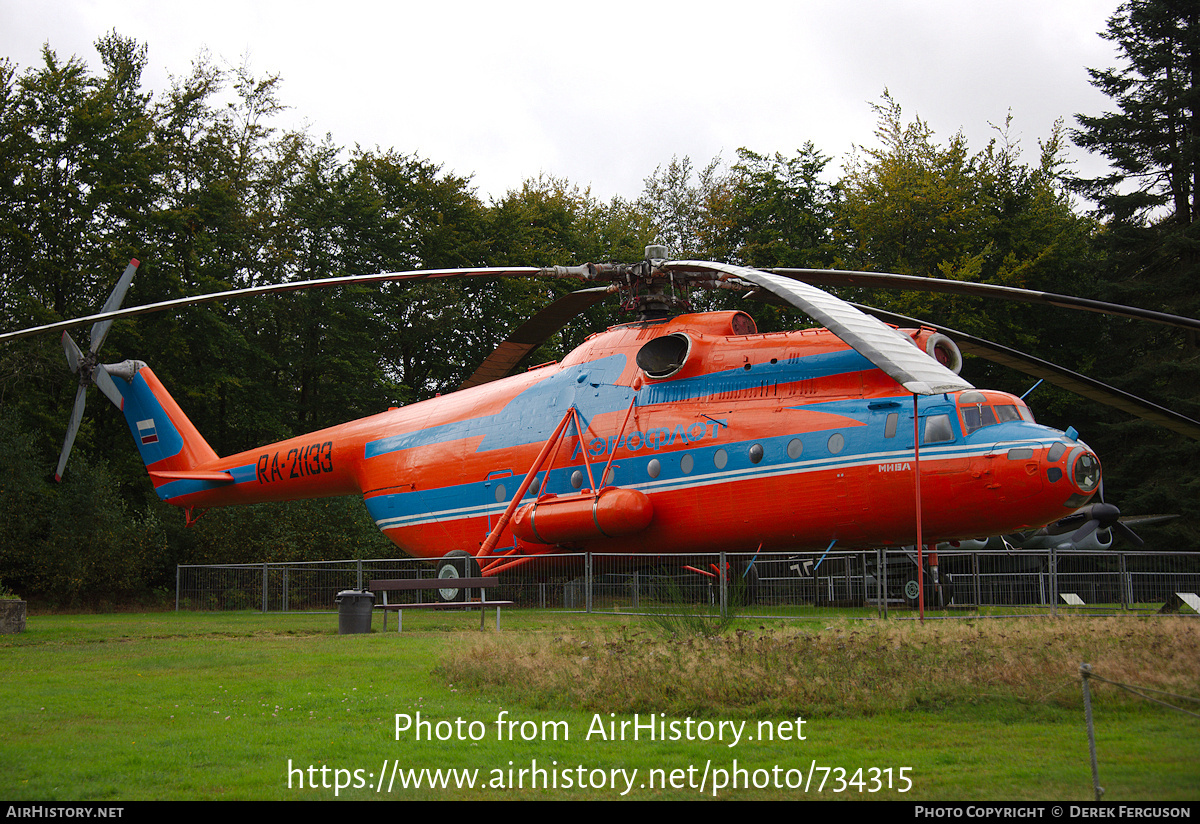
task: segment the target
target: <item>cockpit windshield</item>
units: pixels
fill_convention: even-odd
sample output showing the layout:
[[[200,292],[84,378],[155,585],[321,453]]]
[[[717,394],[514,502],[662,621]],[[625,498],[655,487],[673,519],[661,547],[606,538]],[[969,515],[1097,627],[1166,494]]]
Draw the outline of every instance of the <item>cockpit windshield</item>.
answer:
[[[1012,396],[996,393],[987,395],[978,391],[967,391],[960,394],[958,399],[964,434],[968,435],[981,428],[999,423],[1019,420],[1034,421],[1033,416],[1028,407]]]

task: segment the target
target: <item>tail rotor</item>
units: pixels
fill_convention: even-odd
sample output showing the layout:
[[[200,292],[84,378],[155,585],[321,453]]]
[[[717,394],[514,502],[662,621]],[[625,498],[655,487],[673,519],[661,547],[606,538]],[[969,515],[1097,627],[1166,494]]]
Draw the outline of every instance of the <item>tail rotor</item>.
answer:
[[[100,363],[97,353],[112,324],[112,319],[98,321],[91,327],[89,351],[83,352],[67,332],[61,336],[66,358],[71,371],[78,376],[79,384],[64,443],[54,477],[56,482],[61,481],[66,464],[81,423],[86,403],[87,389],[94,384],[119,408],[123,408],[123,398],[104,364]],[[102,314],[116,311],[124,299],[139,264],[138,260],[132,259],[126,268],[102,309]]]

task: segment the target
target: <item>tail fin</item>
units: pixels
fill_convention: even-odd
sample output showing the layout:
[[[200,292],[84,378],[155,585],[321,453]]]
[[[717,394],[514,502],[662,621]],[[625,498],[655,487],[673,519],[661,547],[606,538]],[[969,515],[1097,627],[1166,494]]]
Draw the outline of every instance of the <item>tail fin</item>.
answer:
[[[233,482],[233,477],[227,472],[198,469],[217,460],[218,456],[197,430],[147,365],[139,361],[126,361],[120,364],[106,365],[106,371],[112,376],[123,401],[121,408],[142,458],[161,497],[170,497],[162,486],[173,481],[184,480],[224,482]]]

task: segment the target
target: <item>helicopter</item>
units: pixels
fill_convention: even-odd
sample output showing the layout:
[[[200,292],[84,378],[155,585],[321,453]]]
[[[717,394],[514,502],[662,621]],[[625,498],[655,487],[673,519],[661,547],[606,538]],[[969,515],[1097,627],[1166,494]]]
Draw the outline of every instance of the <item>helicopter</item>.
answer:
[[[68,363],[80,382],[56,476],[61,478],[82,416],[87,389],[94,384],[123,413],[159,498],[184,510],[189,524],[211,507],[341,495],[360,495],[379,529],[406,554],[438,564],[438,577],[493,576],[556,553],[590,550],[653,558],[717,551],[753,553],[843,547],[889,547],[1033,531],[1069,516],[1100,527],[1088,506],[1101,488],[1101,461],[1072,428],[1064,432],[1039,424],[1021,397],[976,387],[960,375],[964,350],[1005,362],[1200,439],[1200,423],[1004,347],[908,318],[888,323],[814,285],[923,280],[891,275],[820,270],[762,270],[715,262],[669,260],[665,246],[650,246],[643,261],[631,264],[430,270],[341,277],[249,288],[119,309],[139,262],[131,261],[100,314],[0,335],[0,341],[60,330]],[[572,278],[591,285],[559,299],[511,334],[458,391],[225,457],[217,455],[145,362],[103,364],[96,353],[115,319],[203,302],[327,286],[462,277]],[[689,312],[677,295],[696,287],[743,290],[798,307],[823,327],[762,334],[742,311]],[[613,294],[637,313],[636,319],[594,334],[561,360],[510,375],[520,359],[580,311]],[[936,282],[925,286],[1136,316],[1196,329],[1199,321],[1092,301],[975,284]],[[67,329],[93,323],[88,351],[78,348]]]

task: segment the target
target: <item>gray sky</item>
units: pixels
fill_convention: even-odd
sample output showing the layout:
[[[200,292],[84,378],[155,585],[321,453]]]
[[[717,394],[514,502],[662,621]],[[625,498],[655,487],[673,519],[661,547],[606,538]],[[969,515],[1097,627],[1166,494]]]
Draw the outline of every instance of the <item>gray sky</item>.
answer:
[[[973,150],[982,148],[1011,110],[1014,130],[1030,163],[1057,118],[1104,111],[1110,101],[1089,85],[1086,69],[1117,65],[1114,46],[1098,36],[1119,0],[1011,0],[1001,3],[966,0],[743,0],[733,3],[612,0],[594,5],[510,0],[503,2],[220,0],[186,4],[144,0],[0,0],[0,53],[23,68],[37,65],[45,42],[63,58],[75,54],[99,71],[93,41],[112,28],[149,46],[146,88],[165,91],[171,76],[185,76],[202,48],[233,65],[247,58],[256,75],[278,74],[292,119],[279,125],[305,125],[317,139],[330,132],[336,145],[390,148],[439,162],[446,171],[471,176],[482,197],[498,197],[543,172],[588,187],[600,198],[638,196],[644,179],[675,156],[688,156],[700,167],[719,154],[728,161],[739,147],[789,154],[808,140],[838,165],[859,145],[875,146],[872,108],[886,87],[908,117],[921,116],[943,141],[961,128]],[[1099,174],[1104,160],[1073,150],[1081,173]]]

